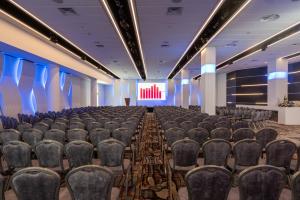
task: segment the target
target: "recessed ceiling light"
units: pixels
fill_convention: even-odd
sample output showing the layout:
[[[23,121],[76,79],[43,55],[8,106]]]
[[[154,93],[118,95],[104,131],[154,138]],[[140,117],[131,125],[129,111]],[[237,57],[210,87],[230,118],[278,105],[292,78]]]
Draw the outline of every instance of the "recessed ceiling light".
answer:
[[[113,60],[114,63],[117,63],[119,61],[117,60]]]
[[[269,14],[271,15],[266,15],[261,18],[260,21],[263,22],[267,22],[274,21],[280,18],[280,15],[278,14]]]
[[[181,0],[172,0],[173,3],[181,3],[183,1]]]
[[[181,15],[183,10],[183,7],[168,7],[167,10],[167,15]]]

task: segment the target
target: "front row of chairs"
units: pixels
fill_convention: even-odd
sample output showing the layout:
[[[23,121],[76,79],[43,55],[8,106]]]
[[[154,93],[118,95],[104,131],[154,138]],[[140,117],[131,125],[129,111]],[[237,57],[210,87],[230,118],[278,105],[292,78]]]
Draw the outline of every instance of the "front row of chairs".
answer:
[[[34,167],[30,167],[20,170],[13,175],[10,180],[10,186],[13,188],[5,193],[5,198],[9,200],[57,200],[61,199],[68,200],[76,200],[109,199],[115,200],[119,198],[120,188],[113,187],[114,180],[114,176],[111,170],[107,168],[94,165],[85,165],[72,170],[66,175],[65,180],[67,185],[67,189],[63,187],[60,189],[61,181],[60,176],[55,172],[46,168]],[[2,185],[4,184],[2,179]]]
[[[292,178],[291,185],[291,189],[285,188],[287,176],[280,168],[268,165],[260,165],[248,168],[240,173],[238,180],[239,182],[238,187],[232,187],[232,173],[223,167],[212,165],[208,165],[206,166],[198,167],[188,172],[185,177],[186,183],[186,187],[179,188],[178,193],[180,200],[247,200],[300,200],[300,172],[295,173]]]

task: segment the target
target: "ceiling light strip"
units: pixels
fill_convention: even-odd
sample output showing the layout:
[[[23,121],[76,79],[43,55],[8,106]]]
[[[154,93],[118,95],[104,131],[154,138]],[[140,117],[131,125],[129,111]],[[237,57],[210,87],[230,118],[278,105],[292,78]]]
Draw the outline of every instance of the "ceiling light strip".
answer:
[[[29,29],[33,31],[44,38],[48,40],[52,40],[51,39],[50,35],[55,37],[60,40],[68,46],[77,52],[74,52],[63,45],[61,43],[60,45],[67,49],[74,54],[79,57],[82,58],[82,56],[87,58],[91,61],[88,62],[94,67],[103,71],[107,74],[117,79],[119,79],[119,77],[109,70],[100,62],[92,57],[87,53],[72,42],[57,32],[52,28],[35,16],[29,12],[24,8],[15,2],[11,0],[7,0],[9,1],[1,1],[0,7],[1,13],[2,13]],[[78,55],[78,53],[82,54],[83,55]],[[12,13],[15,12],[15,15]]]
[[[217,65],[217,70],[218,70],[225,67],[226,66],[230,65],[232,63],[245,58],[252,54],[262,50],[262,49],[275,44],[292,36],[300,32],[300,22],[296,22],[298,23],[292,25],[285,29],[269,37],[261,42],[258,43],[250,47],[241,53],[237,54],[226,60],[222,62]]]
[[[191,62],[203,49],[207,47],[207,45],[224,29],[240,12],[253,0],[248,0],[226,21],[219,30],[215,33],[214,34],[189,60],[172,76],[173,73],[176,68],[180,62],[184,57],[186,54],[192,47],[193,46],[196,39],[201,36],[201,34],[211,20],[216,14],[217,10],[218,12],[220,8],[226,0],[221,0],[208,19],[194,38],[192,42],[191,42],[189,46],[181,57],[173,68],[169,75],[168,76],[169,79],[172,79],[174,77]]]
[[[199,30],[192,40],[189,44],[188,46],[175,65],[171,71],[168,76],[169,76],[173,73],[172,72],[176,67],[179,63],[180,61],[191,47],[195,41],[200,35],[204,29],[214,16],[217,11],[218,11],[220,7],[224,2],[226,0],[220,0],[216,7],[215,7],[213,11],[207,19],[203,25]],[[175,74],[174,78],[176,76]]]
[[[143,64],[145,71],[146,77],[147,75],[147,70],[144,57],[143,49],[141,43],[141,39],[139,30],[139,26],[138,24],[136,8],[134,0],[130,0],[129,2],[130,6],[130,8],[134,24],[135,30],[135,31],[137,38],[139,46],[140,52],[142,59]]]
[[[102,4],[103,4],[104,8],[110,19],[121,41],[126,50],[126,51],[130,58],[139,76],[143,79],[142,75],[138,68],[137,67],[135,60],[134,60],[130,51],[126,43],[124,38],[118,25],[107,1],[105,0],[101,0]],[[141,51],[141,57],[143,55]],[[143,58],[142,60],[144,60]]]
[[[282,57],[282,59],[287,59],[287,60],[300,56],[300,52],[298,52]]]

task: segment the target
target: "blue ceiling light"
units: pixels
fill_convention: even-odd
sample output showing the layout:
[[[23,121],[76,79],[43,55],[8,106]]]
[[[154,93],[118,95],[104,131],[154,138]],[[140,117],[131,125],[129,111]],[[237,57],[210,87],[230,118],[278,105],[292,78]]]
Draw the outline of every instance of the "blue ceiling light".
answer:
[[[37,106],[36,97],[35,97],[33,89],[32,89],[30,93],[30,106],[33,113],[36,113],[37,109]]]
[[[66,73],[64,72],[60,72],[60,87],[61,91],[63,91],[65,83],[66,77]]]
[[[43,80],[41,80],[43,88],[45,89],[47,81],[48,76],[47,67],[45,66],[42,71],[41,78]]]
[[[287,79],[288,75],[287,72],[272,72],[268,74],[268,80],[281,79]]]
[[[201,75],[205,74],[206,73],[215,73],[216,71],[216,65],[214,64],[206,64],[202,66],[201,67]]]

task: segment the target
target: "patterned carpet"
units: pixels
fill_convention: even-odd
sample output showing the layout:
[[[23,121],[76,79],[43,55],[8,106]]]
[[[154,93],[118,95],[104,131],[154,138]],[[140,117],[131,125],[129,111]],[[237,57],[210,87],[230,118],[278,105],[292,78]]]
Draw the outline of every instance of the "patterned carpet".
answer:
[[[136,149],[136,161],[133,167],[133,181],[130,185],[127,197],[126,199],[124,189],[122,190],[121,199],[134,200],[147,200],[154,199],[158,200],[165,199],[172,199],[176,200],[179,199],[177,192],[178,188],[185,186],[184,175],[178,172],[174,173],[171,179],[171,173],[169,168],[167,162],[171,155],[170,153],[166,153],[163,149],[163,142],[155,116],[152,112],[145,115],[143,126],[139,134],[135,143]],[[300,126],[294,126],[278,125],[276,122],[268,121],[265,126],[275,128],[279,133],[278,139],[287,138],[300,143]],[[119,179],[122,184],[124,180]]]

